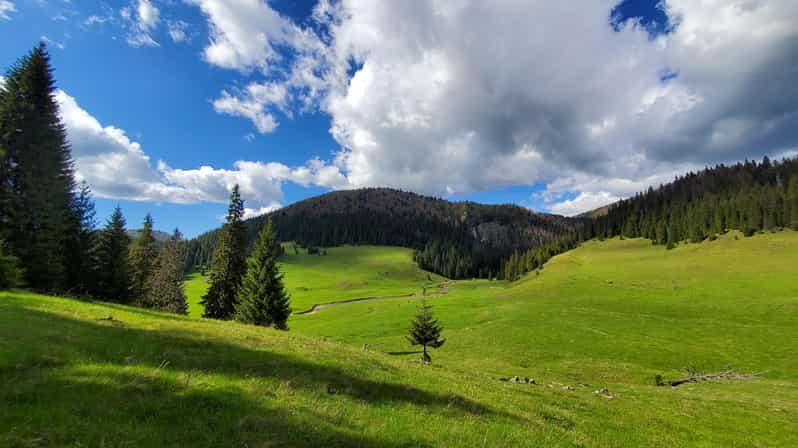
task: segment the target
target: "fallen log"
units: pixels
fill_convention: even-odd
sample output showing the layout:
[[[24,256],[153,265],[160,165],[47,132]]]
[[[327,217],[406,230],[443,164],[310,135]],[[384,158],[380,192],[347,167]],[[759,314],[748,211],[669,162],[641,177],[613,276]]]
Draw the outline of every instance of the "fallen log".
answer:
[[[656,384],[659,386],[668,386],[675,387],[683,384],[701,382],[712,380],[724,379],[739,380],[746,380],[755,378],[765,374],[766,371],[748,374],[742,374],[732,370],[722,371],[722,372],[707,374],[698,374],[689,376],[675,380],[668,381],[664,381],[661,375],[656,375]]]

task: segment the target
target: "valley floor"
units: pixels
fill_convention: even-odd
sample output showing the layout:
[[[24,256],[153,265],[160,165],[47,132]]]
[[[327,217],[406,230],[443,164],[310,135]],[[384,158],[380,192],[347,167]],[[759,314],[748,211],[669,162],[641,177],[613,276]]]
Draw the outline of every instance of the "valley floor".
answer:
[[[700,244],[685,244],[669,251],[641,239],[593,241],[551,260],[544,269],[517,282],[459,281],[437,288],[444,280],[414,269],[408,251],[389,248],[365,248],[397,256],[392,267],[371,270],[368,263],[382,263],[381,257],[356,259],[338,273],[334,269],[346,256],[315,257],[307,264],[303,253],[285,263],[285,281],[299,311],[316,303],[427,290],[448,342],[432,353],[433,365],[418,364],[419,353],[404,338],[419,296],[334,306],[291,318],[289,334],[232,323],[171,316],[138,309],[21,293],[0,293],[0,403],[0,446],[513,446],[798,446],[798,233],[787,231],[745,238],[734,232]],[[674,388],[655,386],[655,375],[674,380],[688,370],[712,372],[730,368],[743,373],[766,371],[756,379],[688,384]],[[187,285],[195,303],[203,288],[199,276]],[[516,375],[535,379],[536,386],[498,380]],[[344,248],[352,258],[359,248]]]

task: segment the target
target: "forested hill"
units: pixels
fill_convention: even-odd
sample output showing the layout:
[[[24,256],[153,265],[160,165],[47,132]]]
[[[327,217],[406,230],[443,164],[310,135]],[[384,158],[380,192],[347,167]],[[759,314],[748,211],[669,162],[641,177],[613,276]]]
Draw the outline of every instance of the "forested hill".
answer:
[[[451,278],[484,277],[495,275],[504,260],[516,251],[530,249],[553,241],[582,227],[584,220],[537,213],[515,205],[487,205],[470,202],[455,202],[387,188],[369,188],[356,190],[337,191],[304,200],[271,213],[248,220],[247,224],[250,241],[266,220],[272,218],[278,235],[282,241],[295,241],[304,246],[334,246],[346,244],[372,244],[401,246],[417,249],[416,258],[421,266]],[[217,230],[200,236],[189,243],[189,264],[194,265],[207,265],[216,239]]]
[[[572,248],[586,238],[607,238],[617,236],[647,238],[670,249],[685,241],[696,243],[733,229],[742,231],[747,237],[759,232],[790,228],[798,230],[798,157],[775,162],[766,157],[759,163],[750,160],[732,165],[720,165],[678,177],[672,182],[656,189],[651,188],[632,197],[581,215],[587,222],[574,240],[565,239],[521,253],[513,254],[500,271],[500,277],[512,280],[543,265],[552,256]]]
[[[774,162],[765,157],[761,163],[747,161],[733,165],[721,165],[679,177],[673,182],[611,205],[604,214],[596,216],[592,224],[592,232],[595,236],[606,237],[618,235],[649,238],[656,244],[666,244],[672,246],[684,240],[698,242],[729,229],[741,230],[748,236],[760,231],[790,227],[798,229],[798,158]]]

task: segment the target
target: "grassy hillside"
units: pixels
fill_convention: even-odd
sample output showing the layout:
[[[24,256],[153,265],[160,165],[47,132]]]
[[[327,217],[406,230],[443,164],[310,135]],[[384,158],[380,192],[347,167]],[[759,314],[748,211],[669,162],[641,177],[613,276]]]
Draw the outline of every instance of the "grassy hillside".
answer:
[[[170,316],[131,308],[20,293],[0,293],[0,404],[0,446],[375,446],[798,446],[798,362],[793,352],[798,343],[798,232],[786,232],[743,238],[731,234],[712,242],[681,246],[669,252],[642,240],[593,241],[555,258],[540,272],[513,284],[484,281],[451,282],[448,293],[431,298],[449,341],[433,353],[434,365],[417,364],[418,353],[402,339],[417,298],[405,298],[343,305],[290,319],[290,334],[236,324]],[[689,384],[675,388],[654,386],[654,375],[676,378],[688,366],[712,372],[728,365],[742,372],[768,371],[759,379]],[[510,375],[534,377],[538,385],[522,385],[497,380]],[[610,394],[593,392],[606,386]]]
[[[310,309],[312,305],[357,298],[404,295],[415,293],[421,293],[424,287],[433,288],[444,280],[442,277],[419,269],[412,259],[412,250],[403,248],[379,246],[343,246],[326,249],[327,255],[308,255],[306,249],[300,249],[297,255],[290,244],[286,244],[286,255],[281,258],[281,265],[287,290],[291,296],[291,304],[296,313]],[[207,279],[193,273],[186,281],[186,291],[190,306],[189,312],[193,316],[202,316],[202,306],[198,304],[207,289]]]
[[[655,373],[678,369],[694,363],[710,369],[729,364],[740,369],[771,370],[771,376],[798,378],[798,362],[791,354],[791,342],[798,342],[798,233],[790,231],[744,238],[733,232],[709,243],[684,244],[671,251],[641,239],[593,241],[553,259],[542,271],[513,284],[481,280],[453,282],[449,294],[432,299],[442,322],[448,327],[449,345],[438,355],[441,359],[499,374],[527,365],[530,372],[551,371],[574,374],[587,362],[607,366],[604,377],[640,382],[649,380]],[[403,331],[413,312],[416,299],[352,304],[294,318],[291,326],[299,331],[356,344],[379,344],[382,351],[400,351],[406,348]],[[474,350],[480,347],[493,347],[497,350]],[[619,367],[618,360],[630,365]]]

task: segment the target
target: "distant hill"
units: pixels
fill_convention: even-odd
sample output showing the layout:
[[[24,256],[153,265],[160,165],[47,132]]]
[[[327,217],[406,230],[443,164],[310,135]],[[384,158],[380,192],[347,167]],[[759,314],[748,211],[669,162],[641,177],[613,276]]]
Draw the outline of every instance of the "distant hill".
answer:
[[[595,218],[603,216],[606,216],[610,209],[615,203],[610,204],[576,215],[577,218]]]
[[[578,231],[584,224],[584,220],[534,212],[516,205],[488,205],[471,202],[454,202],[385,187],[331,192],[301,201],[271,213],[247,220],[251,241],[266,219],[272,218],[280,240],[293,241],[305,246],[336,246],[344,244],[371,244],[401,246],[419,250],[417,260],[425,268],[452,278],[475,277],[489,277],[515,251],[526,250],[548,243],[567,233]],[[189,244],[190,262],[199,265],[208,263],[216,238],[216,230],[200,236]]]
[[[158,243],[163,243],[169,240],[172,234],[157,230],[153,230],[153,235],[155,239]],[[128,229],[127,233],[131,240],[138,239],[141,229]]]

